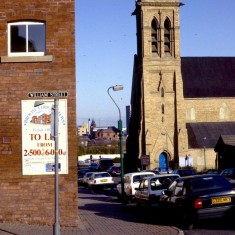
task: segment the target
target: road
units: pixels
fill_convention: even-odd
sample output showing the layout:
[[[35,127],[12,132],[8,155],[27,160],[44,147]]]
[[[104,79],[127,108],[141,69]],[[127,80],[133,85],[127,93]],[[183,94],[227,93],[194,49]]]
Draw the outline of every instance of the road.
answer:
[[[146,225],[153,225],[153,224],[161,226],[178,226],[168,221],[164,221],[161,219],[161,215],[157,214],[157,212],[156,208],[149,208],[145,207],[140,210],[137,209],[134,203],[132,203],[124,206],[125,214],[127,214],[135,221],[139,221],[143,226]],[[205,221],[200,223],[196,229],[192,230],[183,230],[184,234],[187,235],[235,235],[235,219],[233,224],[220,220],[213,220],[211,221]],[[112,200],[114,205],[116,205],[118,201],[117,202],[116,195],[116,190],[105,189],[98,192],[94,192],[90,190],[86,190],[86,193],[90,194],[91,198],[94,196],[99,196],[105,200],[109,199],[109,204]],[[81,191],[85,190],[80,187],[79,191]],[[107,197],[101,197],[105,195]]]

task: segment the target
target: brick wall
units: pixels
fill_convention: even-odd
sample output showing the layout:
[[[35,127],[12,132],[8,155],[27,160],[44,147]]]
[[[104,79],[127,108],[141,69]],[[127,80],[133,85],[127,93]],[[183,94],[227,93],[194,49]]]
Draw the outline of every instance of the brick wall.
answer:
[[[77,225],[77,210],[78,206],[77,193],[77,156],[76,133],[76,112],[75,51],[75,23],[74,0],[55,0],[51,1],[45,0],[32,1],[26,0],[9,0],[0,2],[0,54],[1,58],[0,69],[0,75],[1,79],[0,88],[0,191],[1,198],[0,205],[0,221],[17,221],[25,223],[32,223],[53,225],[54,221],[54,175],[30,176],[22,176],[22,142],[21,111],[21,100],[28,99],[27,92],[64,91],[68,91],[68,137],[69,175],[60,175],[59,191],[60,222],[62,226],[73,226]],[[35,62],[35,59],[29,58],[24,62],[13,62],[13,59],[7,57],[7,22],[17,20],[38,20],[46,22],[46,54],[51,56],[52,60],[41,62]]]

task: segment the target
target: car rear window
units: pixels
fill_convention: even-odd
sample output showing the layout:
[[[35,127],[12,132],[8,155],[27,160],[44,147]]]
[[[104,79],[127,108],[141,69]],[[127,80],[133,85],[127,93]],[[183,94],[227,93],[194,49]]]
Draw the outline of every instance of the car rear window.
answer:
[[[133,183],[138,182],[145,177],[153,176],[153,174],[141,174],[143,175],[139,175],[133,176]]]
[[[110,177],[111,176],[107,173],[98,173],[100,174],[95,174],[94,177],[95,178]]]
[[[195,179],[191,181],[191,190],[194,192],[206,190],[216,189],[223,188],[232,188],[232,186],[227,180],[222,177],[205,177],[201,178]]]

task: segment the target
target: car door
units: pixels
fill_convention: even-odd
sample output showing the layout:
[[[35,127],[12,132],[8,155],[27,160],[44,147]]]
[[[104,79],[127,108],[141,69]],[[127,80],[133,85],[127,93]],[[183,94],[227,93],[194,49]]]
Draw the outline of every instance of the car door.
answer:
[[[145,203],[148,199],[149,201],[149,181],[148,179],[144,179],[142,180],[143,184],[143,187],[141,191],[141,198]]]
[[[142,201],[146,200],[146,189],[147,191],[146,186],[146,179],[142,179],[140,182],[140,184],[138,188],[138,191],[137,189],[135,194],[136,196],[136,200],[137,198],[138,202],[144,202]]]

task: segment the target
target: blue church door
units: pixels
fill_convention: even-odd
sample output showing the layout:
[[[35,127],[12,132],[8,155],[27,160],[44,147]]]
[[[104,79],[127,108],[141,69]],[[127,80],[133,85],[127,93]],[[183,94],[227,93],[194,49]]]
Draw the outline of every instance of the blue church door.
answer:
[[[159,171],[161,171],[166,172],[164,171],[168,172],[168,163],[167,154],[163,152],[159,155]]]

